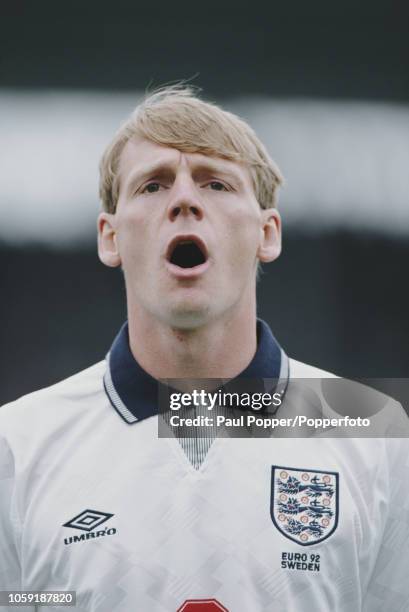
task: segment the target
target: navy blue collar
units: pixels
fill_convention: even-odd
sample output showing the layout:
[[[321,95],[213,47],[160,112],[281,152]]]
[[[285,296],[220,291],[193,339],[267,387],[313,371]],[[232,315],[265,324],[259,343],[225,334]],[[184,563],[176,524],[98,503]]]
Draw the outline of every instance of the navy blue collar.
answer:
[[[107,368],[104,378],[104,387],[111,404],[126,422],[130,424],[158,414],[158,381],[145,372],[132,355],[129,345],[128,323],[126,322],[120,330],[113,343],[107,358]],[[288,380],[288,358],[275,339],[268,325],[263,320],[257,320],[257,350],[251,362],[235,380],[243,378],[260,379],[273,379],[274,383],[274,388],[284,393]]]

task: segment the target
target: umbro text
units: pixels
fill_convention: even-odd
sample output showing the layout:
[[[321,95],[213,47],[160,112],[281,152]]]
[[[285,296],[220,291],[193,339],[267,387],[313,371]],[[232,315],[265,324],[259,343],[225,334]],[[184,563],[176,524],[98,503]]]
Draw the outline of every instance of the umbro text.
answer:
[[[116,528],[112,528],[108,529],[105,529],[94,532],[90,532],[79,535],[75,535],[68,538],[64,538],[64,544],[69,545],[73,543],[81,542],[109,535],[108,536],[116,534],[117,532]]]

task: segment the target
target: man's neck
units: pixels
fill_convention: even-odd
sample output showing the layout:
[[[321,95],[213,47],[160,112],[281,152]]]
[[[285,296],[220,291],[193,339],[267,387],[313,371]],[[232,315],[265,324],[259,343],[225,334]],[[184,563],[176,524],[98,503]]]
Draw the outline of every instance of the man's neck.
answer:
[[[217,378],[230,379],[240,374],[252,360],[257,348],[255,307],[244,312],[237,312],[223,319],[219,319],[193,330],[174,329],[141,313],[129,312],[129,338],[131,351],[140,366],[155,379],[176,378],[198,379],[203,378]]]

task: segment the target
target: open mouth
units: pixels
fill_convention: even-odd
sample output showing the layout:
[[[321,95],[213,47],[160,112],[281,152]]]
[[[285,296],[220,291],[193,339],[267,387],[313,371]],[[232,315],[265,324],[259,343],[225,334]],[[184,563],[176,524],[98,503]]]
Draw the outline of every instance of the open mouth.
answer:
[[[172,264],[184,269],[193,268],[204,264],[207,260],[207,254],[205,246],[199,239],[191,237],[193,238],[179,238],[172,241],[168,250],[167,260]]]

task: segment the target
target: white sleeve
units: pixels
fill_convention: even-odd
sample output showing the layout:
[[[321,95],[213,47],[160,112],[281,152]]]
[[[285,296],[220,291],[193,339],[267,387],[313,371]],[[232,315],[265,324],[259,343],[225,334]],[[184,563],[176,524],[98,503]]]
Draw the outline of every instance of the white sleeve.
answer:
[[[389,506],[382,540],[367,590],[363,599],[363,612],[407,612],[409,608],[409,439],[385,439],[389,461],[389,483],[384,483],[389,489]]]
[[[15,466],[13,454],[8,444],[2,436],[0,436],[0,591],[21,590],[21,568],[18,550],[18,544],[20,529],[19,519],[16,512],[15,487]],[[1,612],[15,612],[16,607],[5,606],[1,606]],[[22,612],[30,612],[35,609],[32,607],[19,607],[18,610]]]

